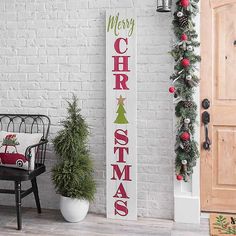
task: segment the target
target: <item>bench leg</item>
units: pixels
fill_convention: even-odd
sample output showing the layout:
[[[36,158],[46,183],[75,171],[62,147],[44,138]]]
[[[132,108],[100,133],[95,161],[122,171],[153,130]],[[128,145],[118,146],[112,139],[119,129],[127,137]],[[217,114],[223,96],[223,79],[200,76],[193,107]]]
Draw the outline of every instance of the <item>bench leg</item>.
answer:
[[[36,178],[35,178],[31,180],[33,191],[36,203],[38,213],[41,213],[41,208],[40,201],[38,193],[38,188]]]
[[[19,181],[15,181],[15,197],[16,203],[17,219],[17,226],[18,230],[21,230],[22,228],[22,220],[21,205],[21,182]]]

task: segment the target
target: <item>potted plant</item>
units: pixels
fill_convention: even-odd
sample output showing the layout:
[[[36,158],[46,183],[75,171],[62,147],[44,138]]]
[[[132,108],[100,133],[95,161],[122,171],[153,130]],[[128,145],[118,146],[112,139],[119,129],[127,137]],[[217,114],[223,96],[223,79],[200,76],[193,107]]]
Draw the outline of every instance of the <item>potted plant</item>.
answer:
[[[83,220],[87,214],[89,207],[89,202],[93,200],[95,192],[95,182],[93,178],[93,167],[87,146],[87,140],[89,133],[88,126],[85,120],[80,113],[81,110],[78,107],[78,100],[74,94],[71,102],[68,101],[68,106],[67,110],[68,114],[66,118],[61,122],[63,127],[57,134],[53,141],[54,148],[59,160],[58,162],[52,170],[52,180],[55,186],[56,192],[60,194],[60,209],[63,216],[68,222],[77,222]]]

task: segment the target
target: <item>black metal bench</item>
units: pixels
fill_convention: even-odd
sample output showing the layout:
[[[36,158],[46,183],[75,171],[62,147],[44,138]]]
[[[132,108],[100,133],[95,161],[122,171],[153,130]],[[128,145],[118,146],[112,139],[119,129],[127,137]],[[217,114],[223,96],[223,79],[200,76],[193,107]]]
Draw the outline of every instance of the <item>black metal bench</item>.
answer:
[[[48,136],[50,125],[50,118],[44,115],[18,114],[0,114],[0,130],[3,131],[22,133],[42,133],[42,137],[39,143],[28,147],[25,152],[25,157],[30,159],[31,149],[38,147],[38,150],[35,156],[34,170],[25,170],[19,169],[0,166],[0,180],[14,181],[15,185],[15,189],[0,189],[0,193],[11,194],[15,194],[16,205],[17,219],[17,225],[18,231],[22,229],[21,203],[21,199],[30,194],[30,193],[34,193],[37,209],[38,213],[41,213],[41,209],[36,178],[39,175],[45,172],[46,170],[45,164],[46,146],[48,142]],[[21,181],[31,181],[32,187],[26,190],[21,189]]]

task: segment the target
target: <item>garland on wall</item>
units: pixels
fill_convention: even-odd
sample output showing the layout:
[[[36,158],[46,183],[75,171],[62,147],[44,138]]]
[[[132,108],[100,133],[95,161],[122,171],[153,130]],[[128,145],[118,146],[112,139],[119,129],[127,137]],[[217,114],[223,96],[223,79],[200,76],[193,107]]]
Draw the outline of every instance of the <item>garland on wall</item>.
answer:
[[[197,105],[194,101],[193,93],[199,83],[199,79],[195,72],[197,69],[196,65],[200,60],[200,56],[196,54],[195,49],[201,44],[197,41],[198,35],[195,29],[195,25],[193,18],[198,14],[198,4],[199,0],[180,0],[176,2],[177,7],[174,15],[173,26],[175,35],[178,40],[173,47],[171,54],[175,61],[174,73],[169,77],[172,81],[173,85],[169,88],[169,92],[174,94],[176,104],[175,108],[175,112],[177,119],[177,130],[175,150],[176,154],[175,167],[177,180],[182,181],[180,180],[188,181],[193,172],[193,168],[196,164],[196,160],[199,156],[198,147],[196,142],[194,139],[194,127],[196,123],[197,111]]]

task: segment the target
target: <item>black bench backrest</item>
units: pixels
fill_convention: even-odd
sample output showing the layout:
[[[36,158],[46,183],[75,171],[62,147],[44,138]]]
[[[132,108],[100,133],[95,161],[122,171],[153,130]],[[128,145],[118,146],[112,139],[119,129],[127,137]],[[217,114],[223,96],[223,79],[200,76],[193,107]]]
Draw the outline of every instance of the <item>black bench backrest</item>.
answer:
[[[24,133],[42,133],[43,135],[41,142],[42,141],[46,141],[48,140],[48,136],[50,125],[50,121],[49,117],[45,115],[31,114],[0,114],[0,130],[3,131],[11,132]],[[35,163],[38,164],[44,164],[45,159],[46,145],[47,144],[44,144],[40,146],[40,151],[36,157],[36,159]]]

